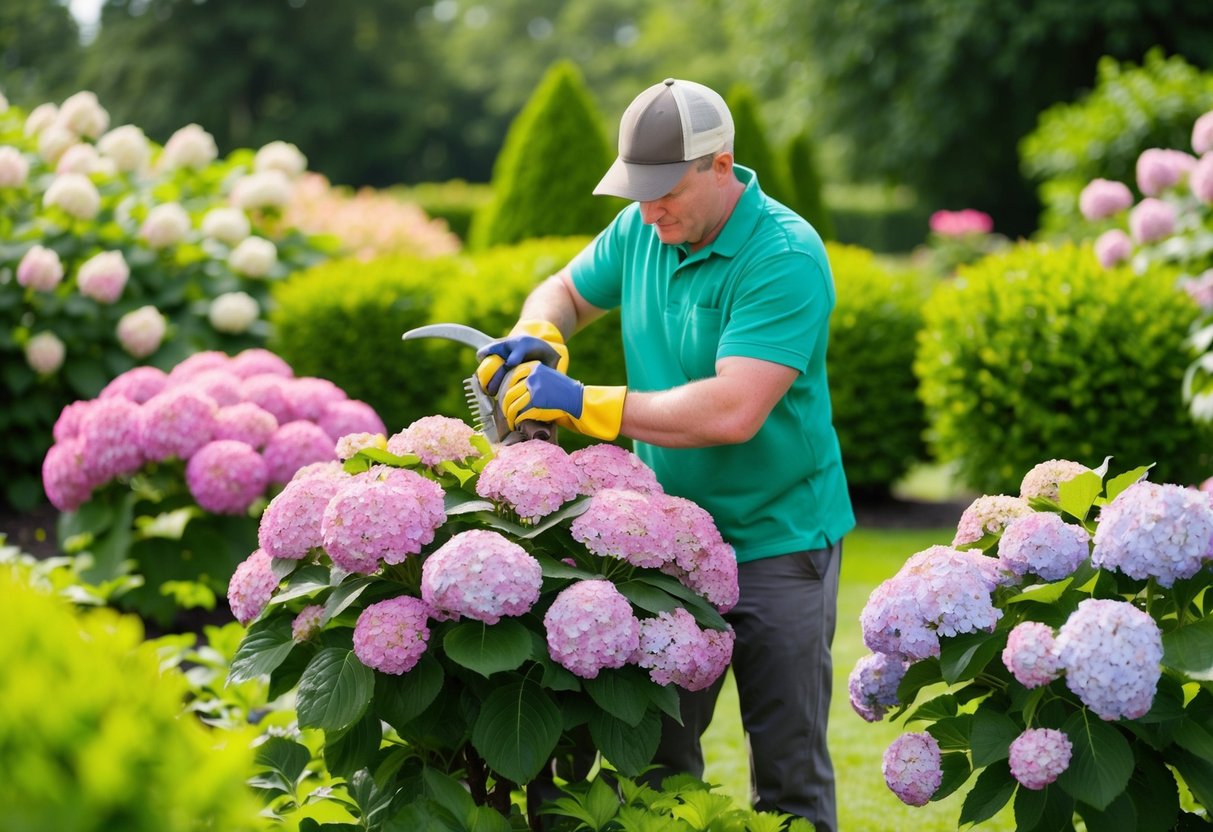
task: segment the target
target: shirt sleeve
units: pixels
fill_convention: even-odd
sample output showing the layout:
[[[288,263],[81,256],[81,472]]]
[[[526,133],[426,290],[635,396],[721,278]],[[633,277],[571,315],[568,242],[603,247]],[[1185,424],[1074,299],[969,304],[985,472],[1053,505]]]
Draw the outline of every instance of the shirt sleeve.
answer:
[[[611,309],[619,306],[622,300],[624,236],[621,213],[584,249],[570,262],[569,268],[575,288],[587,302],[601,309]]]

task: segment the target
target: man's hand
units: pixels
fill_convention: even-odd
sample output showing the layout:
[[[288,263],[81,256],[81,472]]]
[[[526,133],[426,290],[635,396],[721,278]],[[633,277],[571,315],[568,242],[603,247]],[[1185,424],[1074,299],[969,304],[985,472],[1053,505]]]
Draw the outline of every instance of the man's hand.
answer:
[[[508,425],[512,430],[520,421],[531,420],[553,423],[589,436],[610,441],[619,435],[627,387],[586,386],[562,373],[538,362],[528,362],[519,366],[510,377],[508,386],[499,399]]]
[[[488,344],[477,351],[477,358],[482,360],[475,373],[483,389],[491,396],[496,395],[506,374],[526,361],[538,361],[565,373],[569,363],[569,352],[558,329],[551,322],[539,320],[526,320],[518,322],[511,335]]]

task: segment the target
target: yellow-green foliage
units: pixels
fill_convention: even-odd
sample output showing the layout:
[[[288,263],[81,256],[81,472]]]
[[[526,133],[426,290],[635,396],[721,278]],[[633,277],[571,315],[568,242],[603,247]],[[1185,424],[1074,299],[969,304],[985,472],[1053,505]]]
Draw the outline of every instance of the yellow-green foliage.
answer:
[[[143,643],[139,620],[104,608],[78,615],[62,600],[30,586],[16,569],[0,569],[0,599],[7,623],[0,644],[0,703],[0,826],[24,832],[189,832],[197,829],[231,832],[264,828],[256,819],[259,804],[244,783],[253,770],[249,734],[221,734],[206,728],[182,708],[187,685],[179,671],[160,673],[154,649]]]
[[[1098,265],[1090,246],[1066,245],[1054,248],[1023,244],[961,269],[953,281],[939,284],[924,310],[924,322],[914,366],[931,428],[930,438],[939,459],[958,461],[963,481],[988,493],[1017,493],[1022,474],[1041,461],[1060,457],[1096,467],[1110,453],[1118,470],[1156,463],[1150,479],[1160,482],[1196,482],[1208,475],[1207,437],[1191,420],[1181,400],[1181,381],[1189,359],[1183,340],[1198,309],[1189,297],[1175,287],[1175,274],[1161,269],[1137,276],[1128,267],[1105,271]]]
[[[871,252],[860,247],[831,243],[826,245],[836,288],[836,306],[831,319],[828,360],[831,399],[849,485],[860,490],[883,492],[925,455],[922,435],[926,425],[923,409],[917,398],[917,384],[912,371],[915,341],[922,324],[921,306],[928,294],[924,277],[916,272],[888,267]]]

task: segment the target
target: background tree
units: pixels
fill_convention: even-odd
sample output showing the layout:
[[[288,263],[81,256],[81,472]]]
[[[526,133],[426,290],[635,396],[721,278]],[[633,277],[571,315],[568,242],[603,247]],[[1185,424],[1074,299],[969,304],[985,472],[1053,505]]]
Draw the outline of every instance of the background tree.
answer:
[[[64,3],[41,0],[6,0],[0,7],[0,90],[12,103],[32,105],[52,100],[57,103],[75,91],[73,86],[81,49],[78,26]]]
[[[772,149],[760,116],[758,104],[753,92],[748,86],[738,83],[729,88],[726,101],[734,122],[735,134],[734,152],[737,163],[756,171],[763,191],[783,204],[791,206],[794,201],[789,185],[784,159]]]
[[[835,238],[834,224],[823,195],[823,183],[818,169],[814,142],[809,132],[805,130],[797,134],[789,141],[785,152],[790,187],[793,200],[791,207],[812,224],[824,240],[831,240]]]

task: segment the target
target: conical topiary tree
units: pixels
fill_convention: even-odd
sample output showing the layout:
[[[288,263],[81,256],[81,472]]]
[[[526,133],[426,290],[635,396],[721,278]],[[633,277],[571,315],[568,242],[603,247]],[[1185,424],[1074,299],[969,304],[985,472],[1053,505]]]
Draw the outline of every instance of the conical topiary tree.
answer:
[[[616,155],[609,143],[602,122],[578,69],[569,61],[559,61],[550,68],[532,96],[510,126],[494,166],[492,181],[494,197],[476,214],[470,233],[470,247],[478,249],[496,245],[511,244],[538,237],[591,235],[600,231],[625,204],[622,200],[592,195],[593,189]]]
[[[735,132],[734,155],[737,163],[756,171],[763,191],[770,196],[789,207],[794,207],[783,160],[772,150],[759,115],[756,97],[748,86],[736,83],[730,90],[726,100],[734,121]]]
[[[832,217],[824,200],[822,182],[817,166],[814,142],[807,130],[802,130],[789,141],[785,153],[793,201],[789,206],[812,224],[824,241],[836,238]]]

